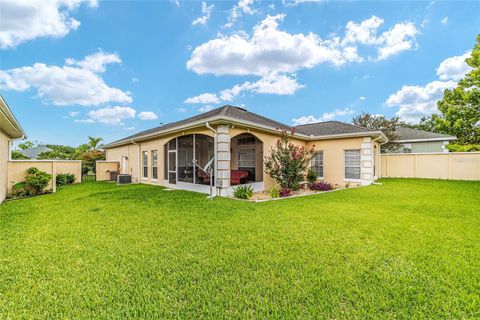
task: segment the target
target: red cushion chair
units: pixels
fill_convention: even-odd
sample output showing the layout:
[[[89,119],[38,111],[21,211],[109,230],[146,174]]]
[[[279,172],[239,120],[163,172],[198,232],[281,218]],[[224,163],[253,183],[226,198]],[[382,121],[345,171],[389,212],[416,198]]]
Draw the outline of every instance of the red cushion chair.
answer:
[[[249,174],[249,172],[248,171],[240,170],[231,170],[231,174],[230,183],[232,185],[237,185],[241,183],[243,181],[241,180],[246,180]]]

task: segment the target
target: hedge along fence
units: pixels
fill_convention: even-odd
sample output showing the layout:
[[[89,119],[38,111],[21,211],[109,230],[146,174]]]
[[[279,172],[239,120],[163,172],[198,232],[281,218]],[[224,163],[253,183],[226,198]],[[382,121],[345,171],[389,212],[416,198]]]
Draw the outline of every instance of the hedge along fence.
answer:
[[[387,177],[420,178],[433,178],[459,180],[480,180],[480,152],[457,152],[453,153],[423,153],[401,154],[381,154],[381,177]]]
[[[96,162],[96,181],[109,181],[110,179],[110,172],[115,170],[118,174],[119,172],[120,167],[118,161],[99,160],[97,161]]]
[[[46,189],[50,189],[54,192],[56,192],[56,175],[58,174],[71,173],[75,175],[75,179],[74,183],[78,183],[81,182],[81,173],[82,160],[12,160],[8,162],[8,182],[7,193],[12,192],[12,186],[17,183],[25,180],[26,170],[32,167],[35,167],[52,175],[52,179]]]

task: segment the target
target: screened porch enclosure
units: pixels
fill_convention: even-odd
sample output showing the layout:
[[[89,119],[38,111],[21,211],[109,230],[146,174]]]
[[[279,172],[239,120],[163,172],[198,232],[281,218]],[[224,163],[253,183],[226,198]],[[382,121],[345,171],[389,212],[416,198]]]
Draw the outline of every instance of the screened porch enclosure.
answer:
[[[205,167],[210,160],[214,157],[214,139],[210,136],[199,134],[192,134],[174,138],[164,145],[164,172],[165,182],[169,185],[181,185],[185,184],[198,185],[210,185],[210,179],[215,179],[201,169]],[[214,172],[214,167],[212,162],[212,172]],[[196,160],[197,165],[194,164]]]
[[[263,144],[261,140],[249,133],[244,133],[231,138],[231,185],[235,185],[248,183],[261,182],[263,181]]]

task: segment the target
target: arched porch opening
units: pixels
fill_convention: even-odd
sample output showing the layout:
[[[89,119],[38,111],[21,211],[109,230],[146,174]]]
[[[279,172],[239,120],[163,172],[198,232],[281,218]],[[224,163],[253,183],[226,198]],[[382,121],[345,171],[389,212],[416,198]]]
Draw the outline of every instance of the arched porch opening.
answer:
[[[231,167],[230,165],[231,175],[230,184],[233,185],[248,183],[263,182],[263,142],[253,134],[249,133],[242,133],[230,139],[231,141],[230,145],[231,149]]]
[[[173,185],[198,191],[205,191],[199,186],[210,186],[210,180],[214,181],[214,177],[207,174],[202,170],[210,161],[214,156],[214,138],[203,134],[190,134],[170,139],[164,146],[164,174],[166,186]],[[194,188],[195,184],[200,188]],[[213,169],[214,163],[211,163]]]

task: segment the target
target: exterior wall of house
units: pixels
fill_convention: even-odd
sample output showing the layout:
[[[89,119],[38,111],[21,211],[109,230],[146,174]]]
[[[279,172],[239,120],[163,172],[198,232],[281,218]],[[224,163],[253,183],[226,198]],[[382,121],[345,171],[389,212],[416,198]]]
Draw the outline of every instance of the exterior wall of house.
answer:
[[[370,138],[358,137],[360,138],[351,138],[313,141],[307,143],[307,147],[309,148],[313,147],[315,151],[323,151],[324,173],[323,181],[338,185],[343,187],[346,183],[361,184],[368,184],[374,181],[374,169],[377,164],[378,166],[378,152],[374,151],[379,149],[377,142],[372,142]],[[349,150],[352,149],[357,149],[361,150],[361,178],[357,180],[351,180],[345,179],[345,150]],[[374,156],[376,152],[377,157]]]
[[[9,149],[10,137],[2,131],[0,129],[0,205],[6,197],[8,186],[8,169]]]
[[[96,181],[110,181],[110,173],[111,171],[115,171],[119,174],[120,163],[117,161],[96,161]]]
[[[136,145],[131,144],[107,149],[106,152],[106,161],[118,161],[120,173],[123,170],[122,157],[128,157],[126,172],[132,175],[132,182],[137,183],[139,182],[144,183],[158,185],[164,185],[164,163],[164,145],[173,138],[191,134],[201,134],[213,137],[214,133],[207,128],[202,129],[188,130],[172,134],[162,137],[140,142]],[[151,162],[151,153],[154,149],[158,151],[158,176],[157,181],[153,181],[152,177]],[[148,155],[148,173],[147,178],[142,178],[142,172],[143,168],[142,157],[144,151],[146,151]]]
[[[480,180],[480,152],[472,152],[464,153],[460,152],[450,153],[442,153],[392,154],[381,154],[381,168],[383,177],[421,178],[445,179],[468,180]]]
[[[14,160],[8,162],[8,180],[7,193],[11,192],[12,186],[17,183],[24,181],[27,168],[35,167],[52,175],[53,176],[46,189],[51,189],[54,193],[56,190],[56,175],[63,173],[71,173],[75,175],[75,183],[81,182],[81,160]]]
[[[323,140],[308,142],[297,139],[291,140],[295,144],[307,147],[315,146],[315,150],[324,150],[324,181],[342,186],[347,182],[361,184],[368,184],[374,181],[375,177],[380,177],[380,165],[379,144],[369,138],[358,137],[341,139]],[[207,128],[202,129],[190,130],[138,143],[140,148],[136,145],[132,145],[109,148],[107,152],[107,161],[117,161],[122,167],[122,157],[127,155],[128,159],[127,173],[132,174],[132,181],[160,185],[164,185],[164,145],[173,138],[194,133],[207,135],[213,137],[214,133]],[[230,127],[223,125],[216,128],[219,134],[217,144],[219,155],[217,161],[217,179],[222,179],[225,188],[229,186],[230,170],[237,168],[236,146],[234,142],[237,136],[246,133],[251,134],[262,142],[256,145],[256,167],[264,169],[263,160],[269,154],[272,147],[275,146],[282,133],[269,133],[258,130],[240,126]],[[344,151],[348,149],[358,149],[362,151],[361,172],[361,179],[354,181],[345,181]],[[275,180],[263,172],[255,172],[256,181],[263,181],[265,190],[276,184]],[[151,154],[153,150],[158,150],[158,181],[152,181]],[[146,150],[148,154],[148,177],[145,179],[141,177],[142,171],[142,154]]]
[[[448,141],[433,141],[429,142],[417,142],[411,143],[411,153],[419,153],[438,152],[448,152],[448,149],[445,148],[445,145],[448,144]]]

